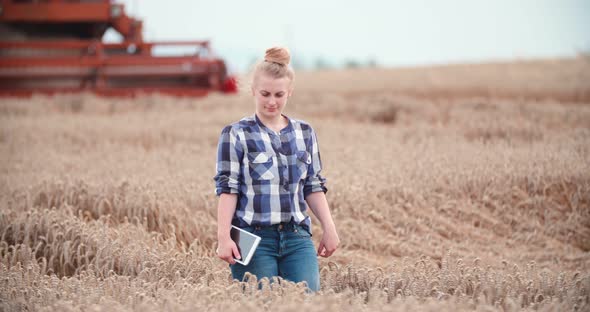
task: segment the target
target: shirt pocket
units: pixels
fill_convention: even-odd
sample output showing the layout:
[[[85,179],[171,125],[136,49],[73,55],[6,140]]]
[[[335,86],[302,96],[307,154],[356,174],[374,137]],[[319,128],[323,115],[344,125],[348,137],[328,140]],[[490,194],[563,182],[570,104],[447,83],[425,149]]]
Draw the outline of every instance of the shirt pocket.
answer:
[[[308,168],[312,161],[311,159],[311,155],[309,152],[305,151],[297,151],[296,154],[296,168],[298,180],[305,179],[307,176]]]
[[[274,159],[273,161],[274,156],[272,153],[264,152],[249,152],[247,154],[249,171],[250,175],[253,180],[271,180],[275,178],[275,174],[273,173]]]

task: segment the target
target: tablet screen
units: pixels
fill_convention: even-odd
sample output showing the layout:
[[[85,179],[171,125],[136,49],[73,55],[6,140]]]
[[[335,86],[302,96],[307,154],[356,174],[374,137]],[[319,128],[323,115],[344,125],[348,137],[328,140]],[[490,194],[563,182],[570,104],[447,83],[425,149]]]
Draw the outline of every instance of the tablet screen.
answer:
[[[236,243],[237,247],[242,259],[236,259],[236,261],[247,266],[260,240],[260,237],[239,228],[232,226],[230,233],[232,240]]]

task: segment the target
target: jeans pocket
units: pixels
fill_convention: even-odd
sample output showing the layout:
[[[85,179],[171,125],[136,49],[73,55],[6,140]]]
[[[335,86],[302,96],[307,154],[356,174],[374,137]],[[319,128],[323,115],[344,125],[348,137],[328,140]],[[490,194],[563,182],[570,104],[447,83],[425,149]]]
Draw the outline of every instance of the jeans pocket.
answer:
[[[298,225],[296,226],[295,227],[295,233],[298,237],[303,238],[311,238],[311,233],[303,227]]]

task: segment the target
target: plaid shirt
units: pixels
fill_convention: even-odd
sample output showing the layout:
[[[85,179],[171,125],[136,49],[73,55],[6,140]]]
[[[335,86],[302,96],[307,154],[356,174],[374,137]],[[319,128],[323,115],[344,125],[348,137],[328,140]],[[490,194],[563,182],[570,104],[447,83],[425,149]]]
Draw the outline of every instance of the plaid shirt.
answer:
[[[227,126],[223,129],[219,140],[216,169],[217,173],[214,179],[216,183],[216,192],[218,196],[222,193],[238,194],[238,202],[232,224],[240,227],[255,225],[265,226],[292,221],[305,227],[311,232],[311,221],[306,212],[307,208],[305,197],[313,192],[326,191],[325,180],[320,174],[321,168],[320,155],[316,136],[311,126],[304,121],[288,118],[289,124],[278,133],[268,128],[254,115]]]

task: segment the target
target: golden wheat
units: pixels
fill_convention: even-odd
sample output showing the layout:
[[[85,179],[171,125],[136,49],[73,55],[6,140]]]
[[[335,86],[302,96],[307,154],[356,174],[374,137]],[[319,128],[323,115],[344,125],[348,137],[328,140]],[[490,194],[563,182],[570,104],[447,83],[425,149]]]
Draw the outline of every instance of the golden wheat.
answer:
[[[213,182],[217,138],[224,125],[252,112],[253,105],[247,96],[226,97],[214,95],[198,100],[147,95],[134,99],[107,99],[86,95],[35,96],[31,99],[5,99],[0,102],[0,262],[0,310],[76,311],[83,310],[130,311],[193,310],[234,311],[243,309],[377,311],[407,310],[446,311],[588,310],[590,300],[590,108],[582,103],[588,99],[587,59],[443,68],[305,73],[298,76],[296,93],[287,107],[286,115],[310,121],[318,133],[329,191],[327,196],[343,245],[330,259],[320,259],[321,291],[313,296],[306,293],[303,285],[278,279],[232,281],[228,266],[215,257],[216,209]],[[314,217],[313,238],[317,244],[322,233]]]

